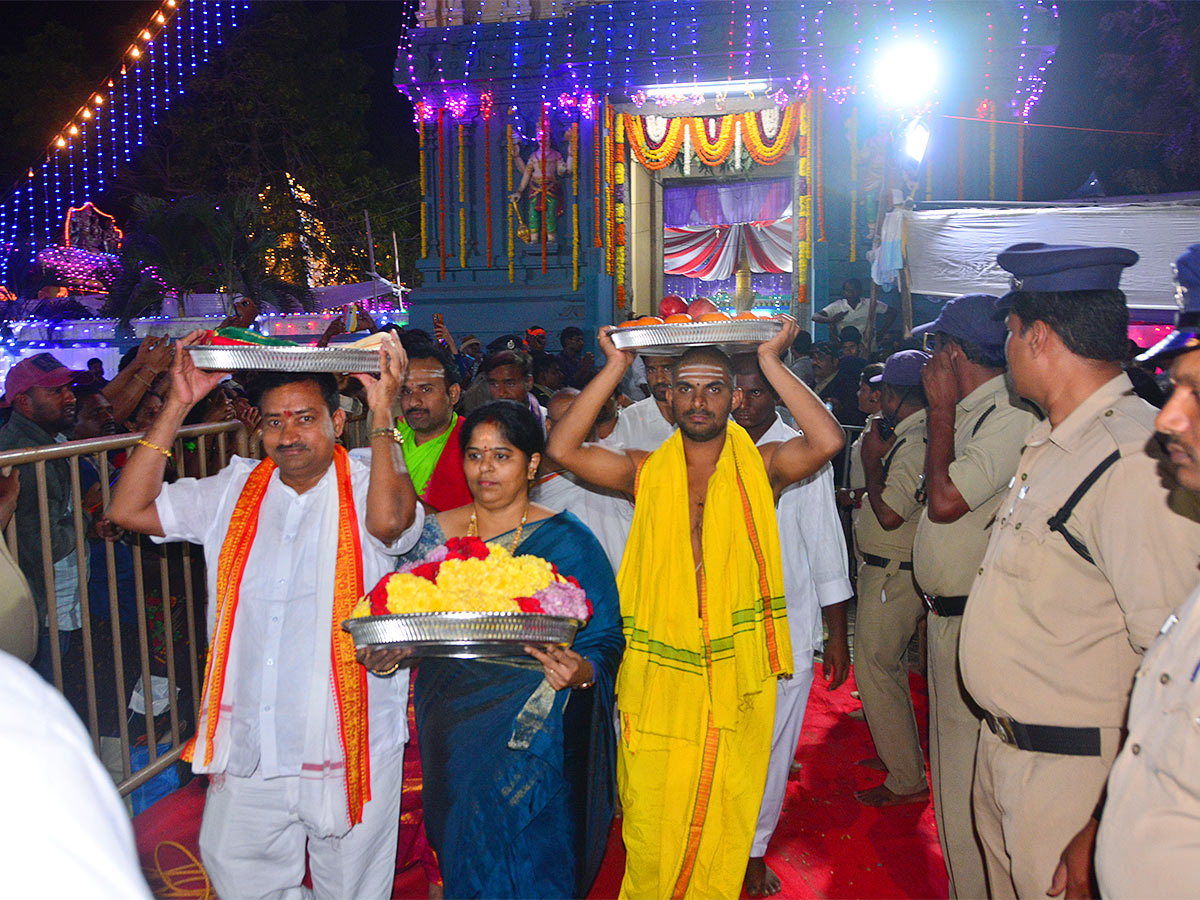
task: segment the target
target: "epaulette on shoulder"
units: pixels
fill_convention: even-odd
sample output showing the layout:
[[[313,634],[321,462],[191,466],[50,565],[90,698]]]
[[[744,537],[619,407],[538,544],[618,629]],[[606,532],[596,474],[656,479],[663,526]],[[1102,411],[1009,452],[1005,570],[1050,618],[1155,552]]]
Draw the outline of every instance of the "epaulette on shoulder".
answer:
[[[1155,432],[1154,420],[1157,411],[1138,397],[1122,397],[1115,403],[1104,409],[1099,416],[1100,423],[1112,439],[1116,447],[1120,448],[1124,454],[1132,449],[1140,449]]]

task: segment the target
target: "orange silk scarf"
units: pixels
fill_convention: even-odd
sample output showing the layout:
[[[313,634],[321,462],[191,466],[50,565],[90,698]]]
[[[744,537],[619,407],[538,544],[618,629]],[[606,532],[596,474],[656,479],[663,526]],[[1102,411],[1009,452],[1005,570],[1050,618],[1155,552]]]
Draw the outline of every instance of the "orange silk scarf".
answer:
[[[332,685],[337,717],[338,736],[345,763],[345,786],[351,826],[361,821],[363,805],[370,797],[369,731],[365,669],[357,662],[353,639],[340,627],[363,593],[362,552],[358,522],[354,507],[348,452],[338,445],[333,453],[338,496],[337,544],[331,637]],[[259,514],[276,463],[266,458],[251,473],[236,503],[218,561],[216,623],[206,667],[202,708],[206,713],[207,725],[204,735],[204,763],[211,762],[225,681],[225,673],[244,570],[257,531]],[[199,733],[186,746],[182,758],[191,762]]]

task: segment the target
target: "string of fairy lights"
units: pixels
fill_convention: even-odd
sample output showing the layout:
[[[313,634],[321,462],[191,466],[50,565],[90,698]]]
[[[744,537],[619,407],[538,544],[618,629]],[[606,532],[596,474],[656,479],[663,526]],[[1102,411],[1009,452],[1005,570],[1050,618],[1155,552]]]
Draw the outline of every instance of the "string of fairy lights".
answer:
[[[702,91],[688,91],[688,82],[700,86],[715,68],[732,85],[763,79],[780,109],[819,86],[834,103],[843,103],[852,95],[874,89],[872,67],[859,64],[867,54],[877,56],[896,40],[916,40],[938,46],[937,5],[931,0],[883,0],[867,3],[815,0],[784,5],[766,0],[718,0],[702,3],[667,0],[651,13],[647,3],[553,4],[555,16],[531,23],[520,0],[500,3],[499,19],[509,25],[506,53],[487,53],[478,18],[469,16],[482,4],[468,0],[421,0],[416,20],[427,25],[467,22],[472,26],[469,52],[454,56],[449,27],[442,27],[437,49],[408,37],[399,49],[398,60],[407,54],[407,82],[397,77],[397,85],[431,123],[440,109],[477,109],[479,96],[506,84],[510,96],[525,95],[540,99],[525,117],[535,119],[548,101],[560,110],[584,106],[582,95],[626,97],[652,115],[655,103],[665,106],[702,98]],[[990,39],[994,26],[993,10],[1008,6],[1018,19],[1016,65],[1007,106],[1015,119],[1026,122],[1045,89],[1045,74],[1054,54],[1029,42],[1035,14],[1058,18],[1058,5],[1050,0],[1010,3],[979,2],[976,6],[989,36],[981,66],[989,90],[996,82],[992,55],[1002,50]],[[679,93],[656,91],[649,97],[642,87],[679,84]],[[714,21],[724,21],[718,37],[704,31]]]
[[[42,160],[29,167],[22,181],[0,203],[0,284],[6,283],[13,257],[24,253],[31,262],[41,248],[65,244],[61,231],[69,209],[78,208],[104,191],[122,163],[131,163],[151,128],[164,120],[174,100],[184,93],[186,80],[215,53],[246,16],[250,3],[209,0],[164,0],[123,52],[120,62],[84,101],[46,146]]]

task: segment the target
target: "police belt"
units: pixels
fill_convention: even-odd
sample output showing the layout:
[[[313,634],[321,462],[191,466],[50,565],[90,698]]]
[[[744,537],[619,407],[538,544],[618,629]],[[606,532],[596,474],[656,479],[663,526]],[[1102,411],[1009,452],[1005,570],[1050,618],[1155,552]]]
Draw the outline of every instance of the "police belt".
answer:
[[[966,595],[960,596],[941,597],[928,594],[922,591],[921,595],[928,609],[940,617],[953,617],[963,615],[968,598]]]
[[[884,557],[866,553],[860,553],[864,564],[881,568],[887,568],[893,561]],[[899,564],[899,569],[910,571],[914,568],[911,561],[906,561]]]
[[[1008,718],[995,716],[985,711],[984,716],[989,728],[1002,742],[1023,750],[1064,755],[1096,757],[1101,755],[1100,728],[1027,725]]]

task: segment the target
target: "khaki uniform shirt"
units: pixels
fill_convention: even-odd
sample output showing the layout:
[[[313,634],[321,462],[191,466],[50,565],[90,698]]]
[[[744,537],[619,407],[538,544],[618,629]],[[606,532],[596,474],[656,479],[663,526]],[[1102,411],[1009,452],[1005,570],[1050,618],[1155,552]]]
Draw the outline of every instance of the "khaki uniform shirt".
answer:
[[[1147,652],[1134,683],[1128,719],[1128,737],[1109,775],[1107,798],[1097,839],[1095,863],[1103,896],[1148,898],[1200,896],[1196,856],[1200,843],[1200,645],[1200,588],[1180,609],[1167,620],[1158,639]]]
[[[1155,409],[1133,395],[1128,377],[1123,373],[1097,390],[1052,431],[1049,421],[1040,422],[1029,435],[1013,484],[1003,502],[966,608],[960,640],[960,664],[965,687],[984,710],[1026,723],[1078,727],[1122,727],[1130,688],[1143,649],[1151,643],[1174,604],[1195,583],[1200,552],[1200,525],[1168,510],[1168,496],[1144,447],[1154,432]],[[1086,562],[1048,523],[1088,474],[1118,447],[1123,454],[1086,493],[1065,525],[1086,546],[1096,563]]]
[[[925,454],[926,413],[923,408],[900,422],[895,428],[895,442],[883,458],[885,469],[885,484],[881,498],[884,503],[906,521],[899,528],[889,531],[884,529],[875,515],[869,497],[864,496],[855,523],[856,546],[859,551],[899,561],[909,561],[912,557],[912,547],[919,514],[923,504],[917,497],[922,486]]]
[[[926,593],[941,597],[960,597],[968,595],[986,549],[993,519],[1020,459],[1026,435],[1037,422],[1036,416],[1026,407],[1013,405],[1003,375],[998,375],[976,388],[955,406],[954,457],[949,467],[949,477],[970,510],[952,523],[935,523],[930,520],[927,507],[921,511],[913,547],[914,575],[918,584]]]

